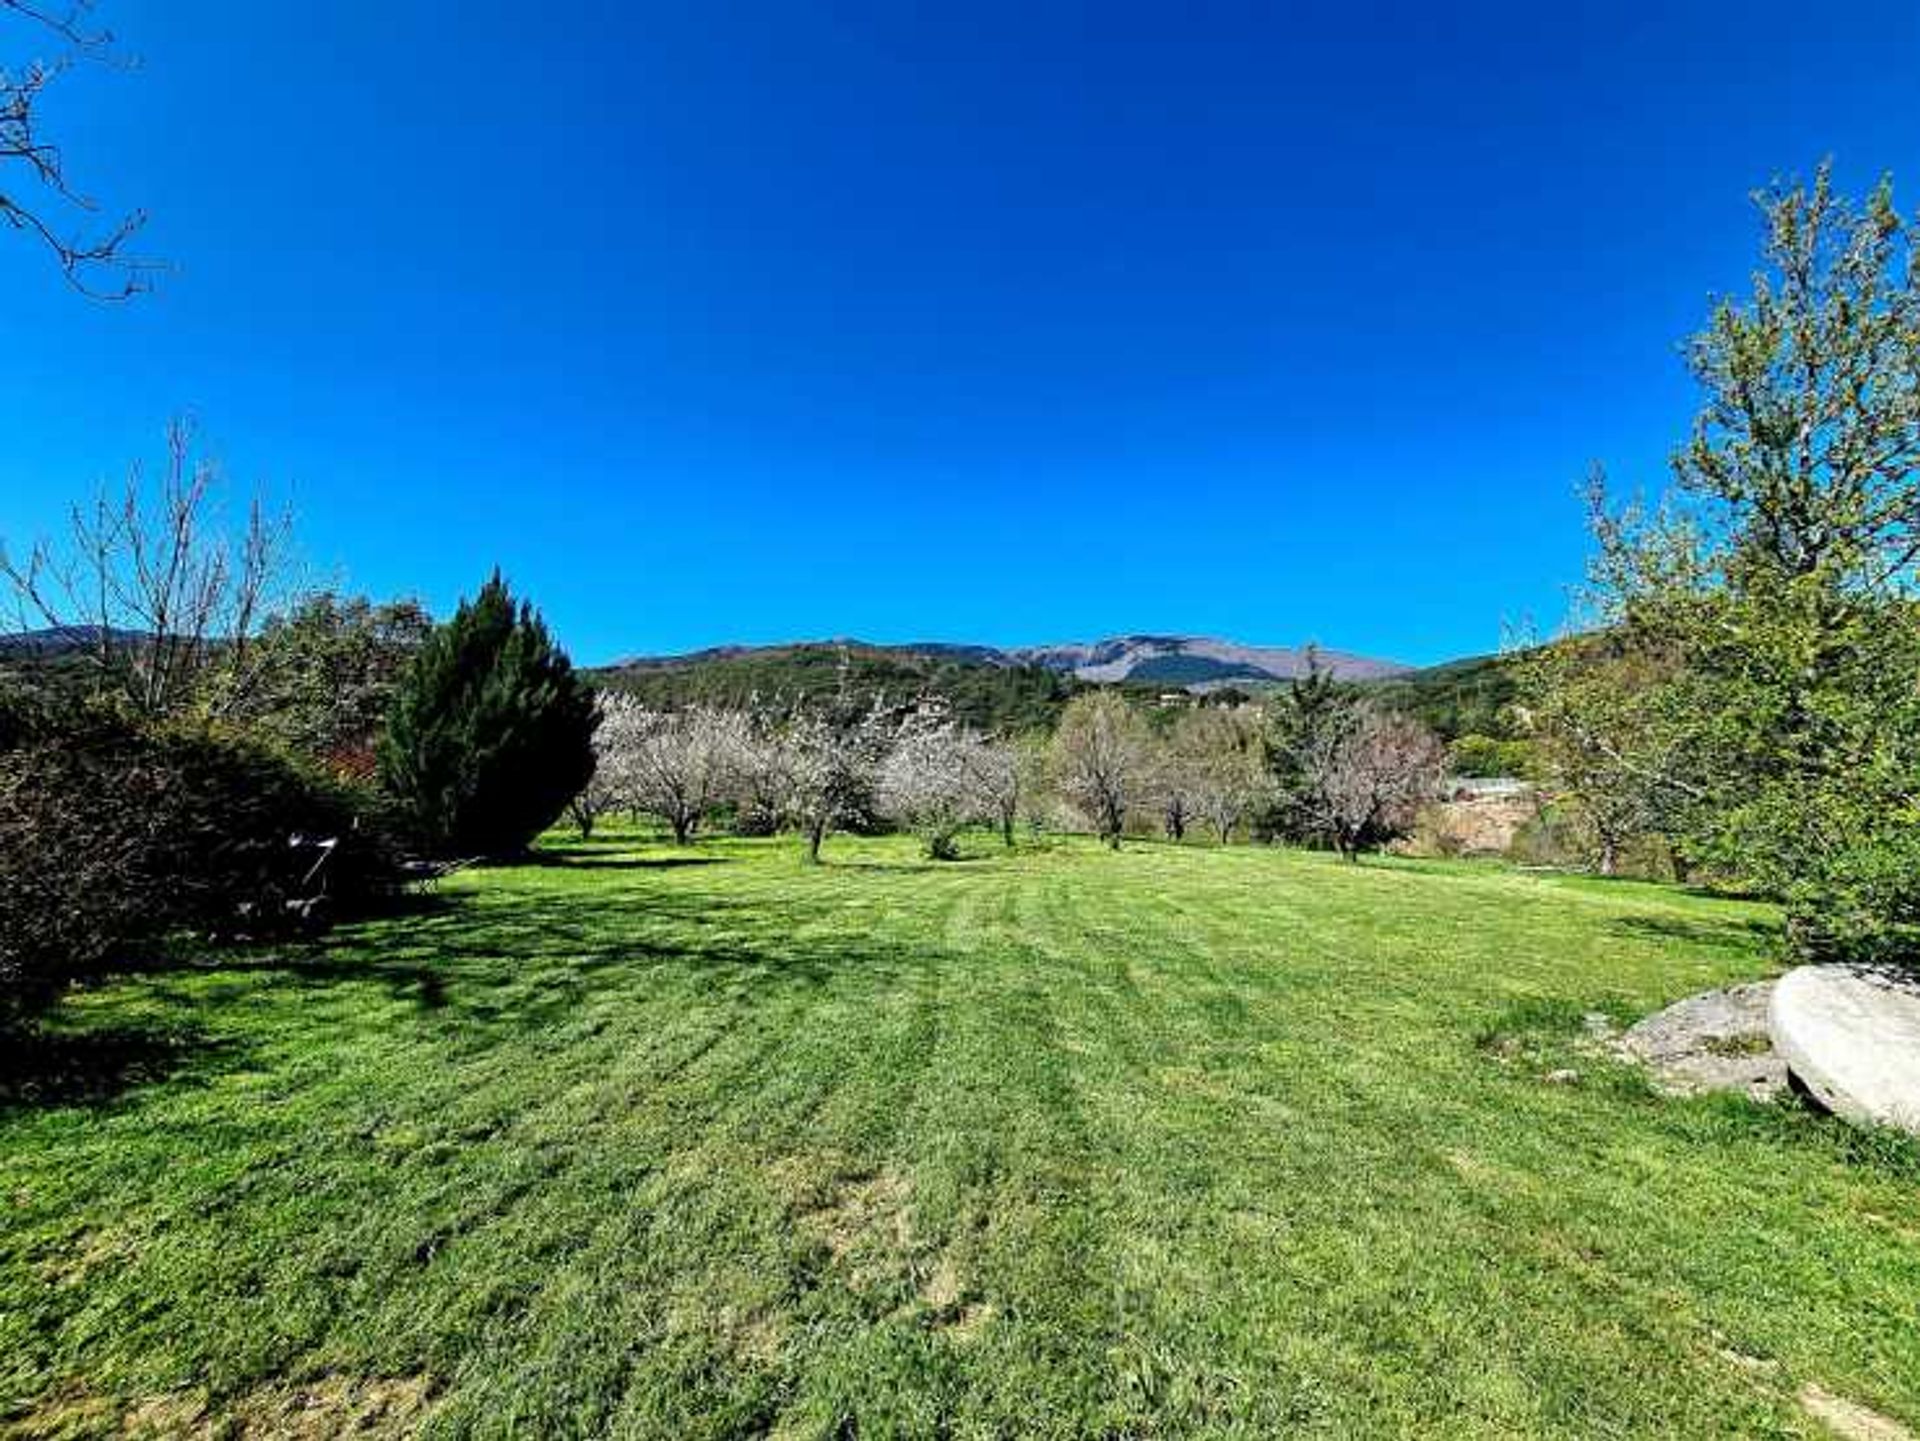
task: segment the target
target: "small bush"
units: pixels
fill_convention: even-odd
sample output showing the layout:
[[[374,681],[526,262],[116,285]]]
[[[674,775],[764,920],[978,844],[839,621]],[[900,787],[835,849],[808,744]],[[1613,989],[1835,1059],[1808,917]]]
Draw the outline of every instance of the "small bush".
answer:
[[[1522,777],[1530,773],[1530,747],[1526,741],[1501,739],[1479,734],[1468,734],[1457,738],[1449,745],[1449,771],[1456,776],[1474,778]]]
[[[1521,865],[1560,869],[1583,869],[1589,864],[1590,848],[1588,832],[1576,806],[1563,800],[1543,806],[1540,812],[1517,831],[1508,853],[1510,858]]]
[[[181,931],[214,938],[265,936],[317,926],[388,882],[394,871],[382,830],[357,795],[272,751],[204,727],[140,723],[107,709],[54,715],[23,702],[0,705],[0,952],[0,1023],[15,1021],[46,1004],[66,985]]]
[[[776,835],[780,828],[780,815],[774,807],[752,800],[742,800],[732,808],[730,821],[723,820],[726,829],[736,836],[746,838],[764,838]]]

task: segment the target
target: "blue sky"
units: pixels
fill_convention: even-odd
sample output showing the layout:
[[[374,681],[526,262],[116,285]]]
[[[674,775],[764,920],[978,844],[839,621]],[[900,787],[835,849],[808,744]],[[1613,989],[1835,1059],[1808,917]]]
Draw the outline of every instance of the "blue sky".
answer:
[[[144,248],[174,263],[159,293],[116,308],[78,300],[19,238],[0,233],[0,534],[17,540],[56,523],[65,501],[158,447],[166,417],[190,410],[235,480],[292,495],[307,557],[371,594],[415,593],[444,610],[498,561],[583,661],[727,641],[846,635],[1032,643],[1146,629],[1327,645],[1421,662],[1495,647],[1505,619],[1557,620],[1584,551],[1576,483],[1594,459],[1625,483],[1656,483],[1694,408],[1675,345],[1754,264],[1751,188],[1831,154],[1848,189],[1890,170],[1920,206],[1920,5],[1002,6],[215,4],[208,0],[98,0],[140,68],[73,75],[45,106],[74,178],[109,204],[149,210]],[[31,48],[18,21],[0,21],[0,58]]]

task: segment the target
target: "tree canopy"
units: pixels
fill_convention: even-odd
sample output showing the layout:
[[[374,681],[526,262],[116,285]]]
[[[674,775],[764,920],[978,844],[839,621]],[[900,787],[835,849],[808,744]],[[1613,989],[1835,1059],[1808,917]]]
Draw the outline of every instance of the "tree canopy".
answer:
[[[1542,667],[1530,702],[1538,727],[1576,787],[1669,834],[1683,854],[1749,881],[1787,903],[1791,941],[1803,955],[1909,945],[1920,922],[1920,635],[1914,601],[1920,518],[1920,259],[1886,182],[1858,205],[1834,193],[1824,167],[1810,185],[1778,186],[1757,197],[1764,217],[1763,263],[1747,299],[1724,298],[1685,352],[1705,399],[1688,440],[1673,456],[1675,486],[1656,504],[1609,505],[1601,476],[1590,486],[1597,551],[1583,622],[1601,636],[1611,675],[1561,663]]]

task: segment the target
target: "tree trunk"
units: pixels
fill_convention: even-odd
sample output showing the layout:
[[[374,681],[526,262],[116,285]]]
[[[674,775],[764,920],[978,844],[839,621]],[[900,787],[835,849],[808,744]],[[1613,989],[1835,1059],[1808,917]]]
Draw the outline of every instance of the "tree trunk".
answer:
[[[1691,861],[1677,848],[1669,846],[1669,861],[1676,883],[1683,885],[1688,883],[1692,869]]]
[[[1611,877],[1616,874],[1618,859],[1618,844],[1612,837],[1602,837],[1598,868],[1599,874],[1604,877]]]
[[[1001,818],[1001,828],[1004,846],[1009,850],[1015,847],[1015,815],[1013,811],[1009,810],[1003,812]]]
[[[825,829],[823,825],[813,824],[808,826],[806,833],[807,848],[806,859],[809,864],[819,864],[820,854]]]
[[[692,818],[681,815],[675,815],[671,821],[676,845],[684,847],[689,844],[694,823]]]

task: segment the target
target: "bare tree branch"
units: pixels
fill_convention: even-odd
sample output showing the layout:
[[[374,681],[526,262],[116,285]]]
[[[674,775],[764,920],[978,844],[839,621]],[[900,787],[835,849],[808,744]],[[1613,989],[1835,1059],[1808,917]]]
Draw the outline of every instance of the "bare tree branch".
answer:
[[[112,34],[88,27],[90,0],[78,0],[60,9],[18,0],[0,0],[0,19],[12,15],[35,25],[60,43],[64,52],[50,60],[34,59],[18,70],[0,64],[0,223],[28,235],[51,253],[71,287],[95,300],[120,301],[149,289],[160,264],[128,254],[127,245],[145,223],[145,213],[135,210],[101,231],[67,233],[6,179],[11,173],[29,177],[57,203],[91,216],[99,211],[98,203],[68,182],[60,149],[39,131],[37,105],[48,86],[78,63],[111,60]]]
[[[254,634],[263,618],[289,601],[296,584],[291,563],[291,518],[285,511],[271,512],[256,498],[238,535],[220,531],[214,509],[220,478],[215,463],[196,455],[193,429],[178,420],[169,426],[167,466],[153,485],[135,464],[117,493],[103,489],[89,504],[73,506],[64,547],[40,539],[18,560],[0,544],[0,584],[12,591],[12,608],[23,630],[35,622],[87,638],[101,688],[120,690],[144,714],[166,714],[194,702],[218,712],[248,693]],[[224,683],[212,691],[202,683],[217,666]]]

